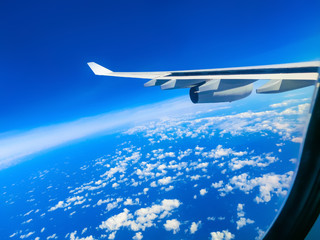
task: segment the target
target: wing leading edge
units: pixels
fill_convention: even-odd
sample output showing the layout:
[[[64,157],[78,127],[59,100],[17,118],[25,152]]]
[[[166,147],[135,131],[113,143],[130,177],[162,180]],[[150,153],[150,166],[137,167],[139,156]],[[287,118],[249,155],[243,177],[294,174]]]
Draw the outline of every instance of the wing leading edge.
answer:
[[[283,92],[314,85],[319,75],[320,61],[314,61],[312,62],[307,62],[260,66],[229,68],[224,68],[184,71],[139,72],[113,72],[93,62],[88,63],[89,66],[96,75],[105,76],[152,79],[144,84],[145,87],[160,86],[162,90],[166,90],[184,88],[190,88],[190,98],[193,103],[226,102],[231,102],[241,99],[250,95],[253,89],[253,82],[263,79],[269,81],[255,91],[259,94]]]

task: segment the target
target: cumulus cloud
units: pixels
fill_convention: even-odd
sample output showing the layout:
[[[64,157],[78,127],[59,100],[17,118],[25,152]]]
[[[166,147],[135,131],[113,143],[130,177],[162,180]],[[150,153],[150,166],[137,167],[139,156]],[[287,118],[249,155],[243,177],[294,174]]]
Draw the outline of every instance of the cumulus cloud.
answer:
[[[202,162],[204,163],[199,163],[198,165],[193,168],[195,169],[202,169],[207,168],[209,163],[207,162]]]
[[[303,102],[310,101],[310,98],[306,98],[302,99],[292,99],[286,100],[280,103],[272,104],[269,106],[272,108],[277,108],[286,107],[295,103],[299,103]]]
[[[49,240],[52,239],[57,239],[58,237],[57,238],[56,234],[53,234],[49,236],[45,239]]]
[[[205,189],[201,189],[200,191],[200,195],[204,196],[204,195],[208,193],[209,192]]]
[[[240,169],[246,166],[258,167],[263,168],[261,167],[266,167],[275,162],[279,160],[277,159],[279,158],[272,156],[272,153],[265,153],[260,156],[251,156],[244,159],[240,159],[236,157],[237,158],[232,158],[228,164],[230,169],[230,170],[235,171]]]
[[[133,240],[141,240],[143,237],[142,232],[137,232],[133,238]]]
[[[213,232],[209,233],[211,234],[211,240],[230,240],[234,238],[236,236],[227,230],[223,230],[222,232],[218,231],[217,232]]]
[[[128,220],[133,218],[133,215],[129,213],[129,210],[125,208],[122,212],[116,215],[111,217],[105,221],[100,224],[102,225],[98,226],[102,229],[106,229],[110,231],[116,231],[120,229],[120,227],[125,226],[127,226],[131,224],[131,221],[128,221]]]
[[[108,239],[111,240],[115,239],[115,236],[116,232],[113,232],[109,234]]]
[[[212,183],[211,187],[212,186],[214,188],[221,188],[223,185],[223,181],[221,180],[218,182]]]
[[[240,204],[240,202],[237,206],[237,216],[239,217],[243,217],[245,215],[243,210],[244,206],[244,204]]]
[[[71,204],[78,205],[82,204],[86,199],[85,200],[83,196],[72,196],[74,197],[70,197],[65,200],[67,201],[59,201],[55,206],[51,207],[48,211],[54,211],[60,208],[66,208],[70,206]]]
[[[55,206],[50,208],[49,211],[53,211],[59,208],[61,208],[65,207],[66,203],[65,205],[64,201],[59,201]]]
[[[236,221],[237,229],[238,230],[248,224],[253,224],[254,222],[254,221],[248,218],[245,218],[244,205],[239,203],[237,206],[237,214],[238,220]]]
[[[118,183],[114,183],[113,182],[112,187],[116,189],[119,185]]]
[[[29,237],[35,233],[36,232],[29,232],[29,233],[22,235],[20,235],[20,239],[24,239]]]
[[[282,175],[280,174],[270,173],[260,176],[262,177],[250,178],[248,173],[244,173],[239,175],[233,176],[225,186],[218,189],[219,192],[221,192],[220,195],[223,196],[230,192],[234,189],[238,189],[246,193],[250,193],[251,190],[256,187],[259,189],[259,194],[255,197],[254,201],[257,203],[268,202],[271,200],[273,194],[284,196],[286,195],[289,188],[292,182],[293,175],[293,171],[290,171]]]
[[[150,207],[143,208],[137,209],[133,215],[130,211],[126,208],[120,213],[109,218],[101,223],[99,227],[101,229],[105,229],[108,231],[118,231],[122,227],[126,227],[133,231],[145,230],[147,228],[154,226],[154,221],[157,219],[161,219],[171,215],[171,211],[179,207],[181,203],[176,199],[163,199],[160,204],[155,204]]]
[[[285,109],[276,107],[269,111],[254,112],[250,111],[240,113],[221,116],[203,117],[184,118],[183,120],[177,118],[173,120],[172,119],[153,122],[147,126],[138,126],[133,128],[128,131],[128,134],[141,133],[146,137],[150,138],[152,142],[171,141],[186,138],[195,138],[193,137],[203,138],[213,136],[215,132],[219,131],[219,135],[222,136],[226,134],[230,134],[234,136],[242,135],[244,133],[259,133],[264,135],[270,132],[277,134],[284,140],[290,139],[292,133],[301,133],[306,120],[302,114],[306,113],[309,107],[309,103],[305,103]],[[229,156],[241,157],[247,155],[246,151],[235,152],[231,153],[229,148],[219,148],[212,152],[208,152],[203,155],[212,158],[223,158]],[[195,155],[201,155],[203,148],[195,149],[194,150]],[[180,150],[178,157],[179,158],[189,154]],[[305,100],[297,100],[297,103],[305,101]]]
[[[193,221],[190,227],[190,233],[193,234],[197,231],[201,223],[201,221],[196,222],[198,223],[194,222]]]
[[[294,137],[294,139],[293,137],[291,141],[297,143],[302,143],[303,141],[302,137]]]
[[[122,204],[127,205],[135,205],[139,204],[139,198],[136,198],[134,202],[131,198],[127,198],[125,202]]]
[[[250,224],[254,223],[254,221],[250,219],[247,219],[243,217],[241,217],[237,222],[236,220],[237,228],[238,230],[244,226],[248,224]]]
[[[180,230],[179,226],[180,228],[180,223],[177,219],[173,219],[171,220],[167,220],[165,224],[164,225],[165,229],[168,231],[173,231],[174,234],[178,232]]]
[[[172,181],[172,177],[168,176],[170,177],[166,177],[158,180],[158,184],[162,185],[166,185],[171,183]]]
[[[262,240],[265,234],[265,231],[261,230],[263,229],[257,228],[256,229],[258,233],[258,236],[255,237],[255,240]]]

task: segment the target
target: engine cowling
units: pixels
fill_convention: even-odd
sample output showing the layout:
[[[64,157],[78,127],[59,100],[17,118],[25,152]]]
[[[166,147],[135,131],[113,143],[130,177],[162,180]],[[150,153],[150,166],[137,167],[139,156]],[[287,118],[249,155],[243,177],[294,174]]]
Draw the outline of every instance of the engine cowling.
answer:
[[[202,91],[201,86],[195,87],[190,88],[190,93],[189,91],[190,98],[193,103],[209,103],[226,102],[230,102],[238,100],[246,97],[250,95],[253,89],[253,83],[242,86],[225,90],[213,90],[207,87],[203,89]]]

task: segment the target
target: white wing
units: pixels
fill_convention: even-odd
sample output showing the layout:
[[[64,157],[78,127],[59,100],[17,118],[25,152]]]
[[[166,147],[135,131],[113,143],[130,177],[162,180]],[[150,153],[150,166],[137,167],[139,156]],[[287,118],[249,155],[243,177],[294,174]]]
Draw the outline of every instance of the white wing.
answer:
[[[275,93],[287,91],[309,86],[314,85],[319,76],[320,61],[307,62],[284,64],[246,67],[209,69],[202,70],[180,71],[142,72],[113,72],[93,62],[88,63],[89,66],[96,75],[135,78],[152,79],[143,85],[147,87],[154,86],[161,86],[161,89],[165,90],[183,88],[190,88],[190,97],[193,103],[224,102],[229,102],[241,99],[250,95],[253,89],[253,82],[262,79],[271,80],[255,91],[260,94],[263,93]]]

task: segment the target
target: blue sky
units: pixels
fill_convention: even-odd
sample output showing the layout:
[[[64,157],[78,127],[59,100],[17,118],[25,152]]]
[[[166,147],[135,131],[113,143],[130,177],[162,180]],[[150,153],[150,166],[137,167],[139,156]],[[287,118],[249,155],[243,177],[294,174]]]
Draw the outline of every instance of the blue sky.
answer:
[[[1,84],[0,93],[0,133],[1,139],[19,134],[26,130],[74,121],[84,117],[98,115],[145,105],[181,96],[188,100],[188,90],[162,91],[158,88],[143,88],[144,79],[127,79],[95,76],[85,63],[94,61],[114,71],[149,71],[194,69],[239,66],[318,60],[320,55],[320,32],[319,1],[156,1],[56,1],[52,2],[34,1],[1,1],[0,6],[0,24],[1,28],[0,49],[1,54],[0,63]]]

